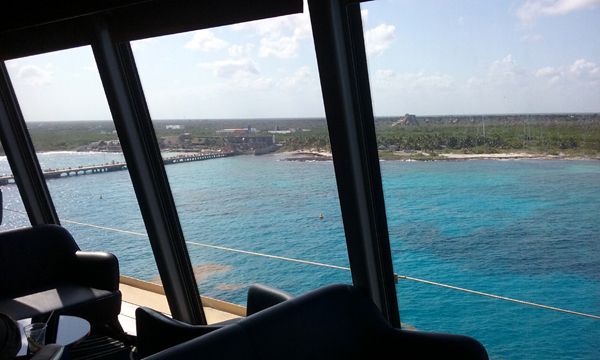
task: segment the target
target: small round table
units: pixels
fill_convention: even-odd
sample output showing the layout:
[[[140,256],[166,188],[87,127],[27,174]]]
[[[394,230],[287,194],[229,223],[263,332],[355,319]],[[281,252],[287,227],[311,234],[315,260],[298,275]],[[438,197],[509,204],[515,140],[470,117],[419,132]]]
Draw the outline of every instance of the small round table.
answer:
[[[82,318],[74,316],[60,315],[58,321],[56,336],[56,344],[66,346],[74,343],[82,339],[90,333],[90,323],[86,320]],[[31,319],[27,319],[18,321],[21,332],[21,349],[17,356],[26,355],[28,346],[26,338],[23,331],[23,327],[31,323]]]

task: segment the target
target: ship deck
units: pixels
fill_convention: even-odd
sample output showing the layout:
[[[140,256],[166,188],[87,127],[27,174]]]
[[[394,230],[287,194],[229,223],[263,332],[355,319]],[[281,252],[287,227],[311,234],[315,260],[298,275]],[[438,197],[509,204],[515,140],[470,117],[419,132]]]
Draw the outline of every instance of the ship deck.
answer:
[[[119,320],[124,330],[131,335],[136,335],[135,316],[135,312],[136,308],[142,306],[152,308],[170,317],[170,312],[166,297],[163,289],[160,285],[132,278],[121,276],[120,289],[122,293],[122,305]],[[208,325],[235,318],[245,316],[245,308],[238,305],[202,296],[201,298]]]

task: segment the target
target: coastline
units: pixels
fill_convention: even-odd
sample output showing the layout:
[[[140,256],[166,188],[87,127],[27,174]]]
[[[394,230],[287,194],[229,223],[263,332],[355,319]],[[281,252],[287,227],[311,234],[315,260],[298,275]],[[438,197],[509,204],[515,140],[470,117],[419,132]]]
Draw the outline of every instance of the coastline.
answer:
[[[278,153],[284,157],[280,160],[287,161],[296,161],[300,162],[313,161],[332,161],[332,154],[329,152],[316,151],[313,149],[299,149],[301,150],[288,151],[280,152]]]
[[[379,151],[379,158],[383,161],[443,161],[488,160],[522,160],[526,159],[535,160],[567,160],[596,161],[600,160],[600,154],[590,155],[560,153],[556,154],[522,152],[480,153],[430,153],[423,151],[412,151]],[[299,149],[297,150],[280,151],[274,152],[282,157],[281,161],[297,161],[301,162],[312,161],[332,161],[332,153],[327,151],[321,151],[314,149]],[[58,154],[87,154],[91,155],[98,154],[107,154],[122,155],[122,152],[101,150],[58,150],[54,151],[43,151],[37,152],[40,156]],[[192,153],[202,153],[198,151],[176,149],[178,150],[167,149],[162,152],[176,155],[174,156]]]
[[[600,160],[600,156],[592,156],[572,155],[560,154],[556,155],[548,154],[520,153],[495,153],[473,154],[460,154],[452,153],[450,154],[440,154],[439,156],[447,159],[448,160],[509,160],[524,159],[547,160]]]
[[[379,156],[381,161],[450,161],[483,160],[581,160],[600,161],[600,154],[596,155],[567,154],[563,153],[556,154],[517,152],[491,153],[430,153],[419,151],[409,152],[405,151],[385,152],[380,151]],[[316,151],[313,149],[299,149],[299,150],[280,152],[284,161],[332,161],[332,152]]]

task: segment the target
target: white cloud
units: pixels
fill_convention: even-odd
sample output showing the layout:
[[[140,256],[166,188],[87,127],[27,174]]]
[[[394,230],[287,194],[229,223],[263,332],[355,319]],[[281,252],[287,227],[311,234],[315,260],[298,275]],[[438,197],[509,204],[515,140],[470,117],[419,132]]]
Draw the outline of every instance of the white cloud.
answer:
[[[15,69],[22,65],[22,60],[20,59],[15,59],[11,60],[5,61],[6,66],[10,69]]]
[[[536,71],[535,74],[536,77],[544,77],[555,76],[560,74],[559,70],[555,68],[550,66],[546,66],[546,67],[541,68]]]
[[[520,40],[523,42],[530,43],[538,42],[542,40],[543,40],[543,36],[540,34],[527,34],[523,36],[522,36]]]
[[[423,71],[411,72],[400,72],[396,69],[384,68],[375,71],[372,80],[374,113],[381,115],[412,113],[424,114],[439,113],[441,103],[444,112],[451,112],[459,91],[456,80],[451,75],[444,73]]]
[[[390,69],[378,69],[375,74],[376,78],[381,79],[388,79],[396,77],[396,73],[394,70]]]
[[[430,89],[445,90],[449,89],[454,85],[454,81],[451,75],[445,74],[425,74],[423,71],[418,73],[410,73],[400,77],[401,81],[405,82],[409,84],[414,88],[421,89]]]
[[[142,39],[134,41],[131,42],[131,46],[133,50],[142,50],[147,48],[148,44],[154,43],[156,40],[156,38],[144,38],[146,39]]]
[[[252,77],[245,74],[241,74],[236,76],[227,84],[231,89],[236,90],[243,89],[256,90],[260,90],[262,91],[272,89],[274,82],[271,78],[263,77]]]
[[[302,66],[293,73],[292,75],[285,77],[280,81],[279,86],[284,89],[297,89],[304,85],[310,84],[314,84],[315,80],[312,70],[307,66]]]
[[[273,87],[274,81],[270,78],[261,76],[256,64],[250,59],[245,58],[241,59],[233,59],[197,64],[201,68],[210,70],[215,76],[224,80],[217,84],[217,88],[226,93],[242,90],[267,90]]]
[[[535,76],[543,79],[547,79],[549,83],[553,84],[562,81],[563,85],[565,82],[583,84],[597,84],[600,79],[600,65],[585,59],[576,59],[572,65],[555,67],[547,66],[539,69],[535,72]]]
[[[235,44],[231,45],[228,49],[228,52],[230,56],[236,57],[247,56],[251,53],[254,48],[254,44],[248,43],[243,45]]]
[[[588,61],[584,59],[577,59],[569,68],[570,73],[578,77],[590,77],[595,78],[600,77],[600,66],[592,62]]]
[[[502,58],[492,62],[484,74],[470,78],[467,82],[468,86],[471,87],[483,89],[496,88],[512,88],[515,86],[525,86],[530,79],[531,75],[524,69],[518,65],[511,54],[509,54]]]
[[[381,24],[376,27],[366,31],[365,36],[365,41],[366,51],[368,55],[374,56],[378,56],[382,54],[388,48],[395,37],[395,25]]]
[[[20,67],[17,72],[17,78],[21,80],[28,85],[37,87],[45,85],[51,83],[53,78],[53,74],[51,70],[50,70],[53,65],[49,64],[44,67],[28,64]]]
[[[538,78],[547,78],[551,84],[555,83],[556,82],[560,79],[561,75],[561,71],[558,69],[550,66],[546,66],[537,70],[534,75]]]
[[[294,17],[291,21],[293,25],[293,34],[298,40],[305,39],[312,37],[312,27],[310,22],[310,18],[307,12],[302,14],[294,15]]]
[[[574,11],[589,9],[593,8],[600,4],[600,0],[527,0],[517,9],[516,16],[524,23],[532,23],[537,17],[544,16],[552,16],[565,15]]]
[[[483,73],[479,73],[466,80],[465,85],[465,89],[470,99],[477,98],[484,99],[491,104],[493,99],[498,104],[502,101],[510,102],[511,106],[522,101],[526,92],[529,97],[532,90],[538,82],[535,73],[520,66],[510,53],[502,58],[491,62],[487,69]]]
[[[261,37],[260,41],[259,56],[264,57],[291,58],[297,56],[300,45],[300,41],[311,38],[312,34],[311,24],[306,5],[305,6],[305,13],[285,16],[233,25],[232,28],[236,31],[243,31],[252,36],[257,36]]]
[[[573,60],[562,65],[551,64],[537,68],[527,68],[519,64],[518,58],[509,54],[494,61],[490,61],[487,67],[470,78],[455,77],[448,73],[439,73],[424,71],[401,73],[398,68],[386,67],[374,69],[372,78],[374,107],[377,114],[406,113],[441,114],[458,113],[555,112],[584,111],[597,111],[600,97],[600,62],[582,58]]]
[[[587,95],[595,93],[600,97],[600,65],[585,59],[578,59],[569,65],[541,67],[535,70],[525,69],[518,65],[510,54],[503,58],[492,62],[486,73],[470,78],[466,83],[467,89],[481,98],[487,96],[497,97],[501,96],[515,103],[528,101],[534,103],[540,102],[539,98],[551,93],[558,97],[562,96],[566,98],[587,88]]]
[[[516,68],[516,64],[511,54],[508,55],[501,59],[493,61],[490,66],[490,70],[489,74],[494,77],[503,78],[510,78],[514,77]]]
[[[254,33],[260,35],[267,35],[278,36],[288,29],[292,27],[291,21],[286,17],[276,17],[278,18],[273,18],[242,23],[234,24],[231,28],[236,31],[248,33]]]
[[[258,70],[255,63],[249,59],[237,59],[233,60],[225,60],[206,63],[201,63],[197,65],[202,68],[211,70],[215,76],[222,78],[231,78],[242,75],[255,75],[260,74]]]
[[[361,9],[361,17],[363,25],[367,24],[368,18],[368,9]]]
[[[267,57],[272,56],[283,59],[295,57],[297,55],[298,47],[298,39],[294,35],[289,37],[285,37],[271,38],[267,37],[261,39],[260,43],[259,56],[262,57]]]
[[[232,30],[253,33],[257,35],[262,36],[276,37],[293,35],[301,39],[308,38],[312,34],[310,18],[305,5],[305,12],[301,14],[297,14],[267,19],[236,24],[232,26]]]
[[[95,61],[93,61],[88,64],[84,66],[83,65],[83,70],[87,71],[88,72],[97,73],[98,71],[98,69],[96,65]]]
[[[229,46],[229,44],[225,41],[217,37],[211,30],[206,29],[204,30],[195,31],[193,36],[191,40],[187,42],[184,46],[185,48],[193,50],[199,50],[205,52],[209,52],[221,50]]]
[[[374,83],[380,88],[391,89],[400,92],[432,92],[448,90],[454,87],[455,82],[452,76],[447,74],[435,73],[428,73],[421,71],[414,73],[398,73],[391,69],[378,69],[375,73]]]

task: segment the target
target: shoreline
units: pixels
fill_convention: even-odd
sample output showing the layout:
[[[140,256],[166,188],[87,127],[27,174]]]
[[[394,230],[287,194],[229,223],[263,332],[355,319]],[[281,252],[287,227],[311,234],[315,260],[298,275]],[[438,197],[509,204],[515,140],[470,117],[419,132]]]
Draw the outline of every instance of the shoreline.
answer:
[[[298,150],[278,152],[279,155],[283,156],[282,161],[296,161],[300,162],[315,161],[333,161],[332,154],[329,152],[324,152],[316,151],[308,149],[302,149]]]
[[[592,161],[600,161],[600,154],[594,155],[567,154],[563,153],[556,154],[515,152],[487,153],[436,153],[432,154],[422,151],[405,151],[383,152],[379,151],[379,157],[381,161],[449,161],[472,160],[569,160]],[[313,149],[301,149],[297,150],[280,151],[273,153],[282,156],[282,161],[332,161],[332,153],[325,151],[317,151]],[[111,151],[93,150],[80,151],[76,150],[57,150],[55,151],[40,151],[37,155],[70,154],[107,154],[122,155],[122,152]],[[169,149],[162,152],[185,155],[191,153],[202,153],[197,151],[185,150],[177,149],[177,151]]]
[[[451,153],[443,154],[439,154],[435,156],[429,155],[433,160],[448,161],[457,160],[455,161],[464,160],[582,160],[593,160],[597,161],[600,160],[600,156],[569,155],[565,154],[558,154],[558,155],[538,153],[525,153],[520,152],[516,153],[493,153],[471,154]]]
[[[571,155],[562,153],[558,154],[531,153],[521,152],[490,153],[474,154],[454,153],[432,154],[425,152],[409,152],[399,151],[387,154],[379,152],[380,161],[450,161],[483,160],[568,160],[591,161],[600,161],[600,154],[594,156],[578,155]],[[332,154],[329,152],[321,152],[308,149],[301,149],[299,150],[280,152],[279,154],[283,156],[283,161],[328,161],[332,160]]]

